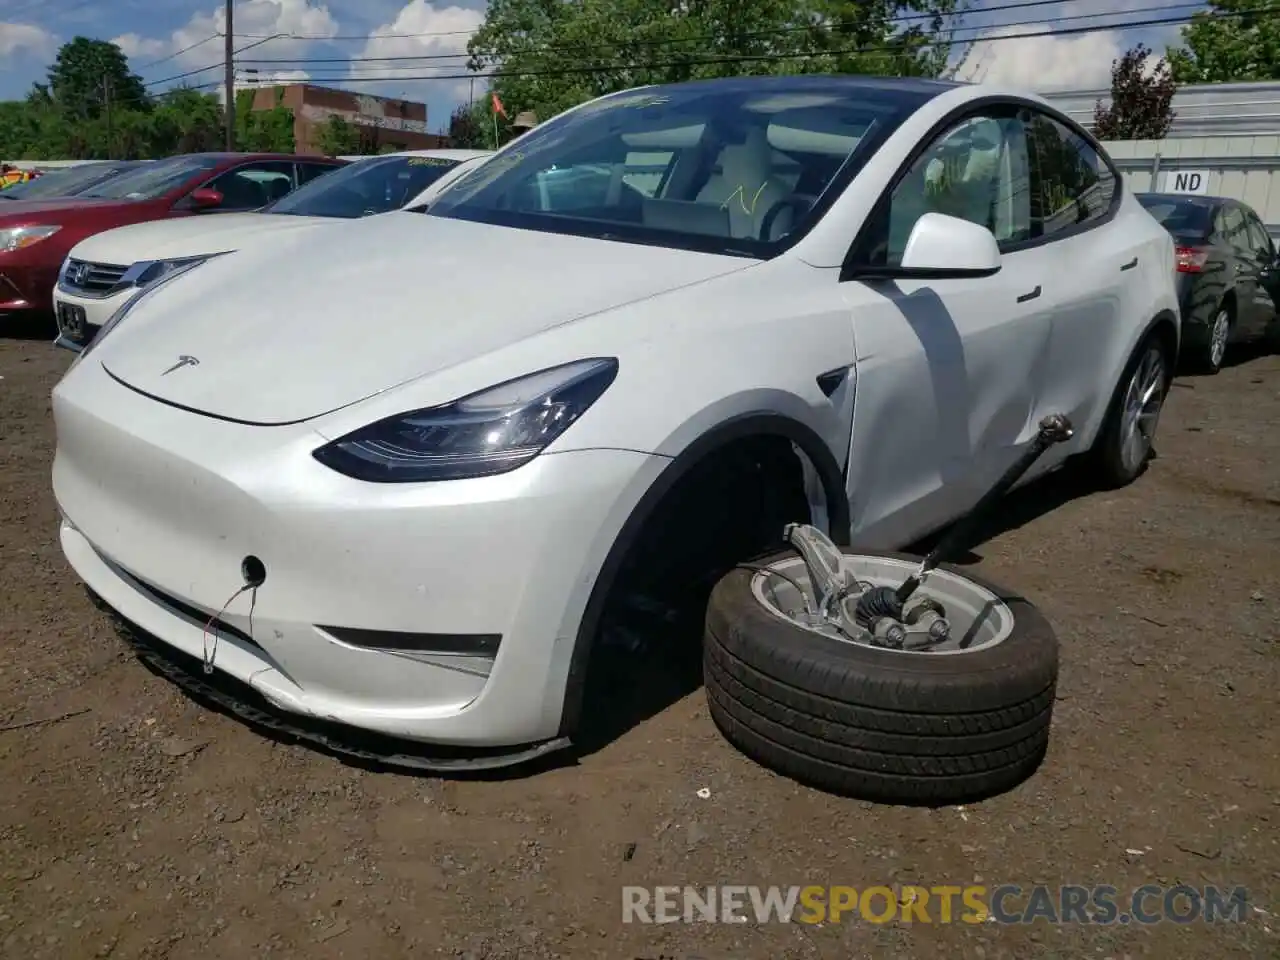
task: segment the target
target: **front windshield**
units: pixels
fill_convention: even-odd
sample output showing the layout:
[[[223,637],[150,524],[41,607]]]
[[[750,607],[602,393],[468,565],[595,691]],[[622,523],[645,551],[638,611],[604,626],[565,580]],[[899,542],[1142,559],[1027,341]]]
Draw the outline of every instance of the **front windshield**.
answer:
[[[456,165],[457,160],[428,156],[384,156],[355,162],[311,181],[264,210],[268,213],[352,219],[399,209]]]
[[[137,163],[124,164],[101,162],[92,162],[49,172],[38,178],[12,187],[0,193],[0,197],[22,200],[32,200],[74,196],[91,187],[138,165]]]
[[[932,92],[837,78],[799,77],[703,82],[642,89],[592,102],[535,128],[490,161],[462,177],[437,199],[426,214],[528,229],[758,257],[773,256],[808,229],[885,138]]]
[[[111,179],[84,192],[80,196],[121,200],[147,200],[157,198],[180,186],[199,173],[213,170],[220,162],[217,157],[203,156],[183,156],[150,162],[134,170]]]

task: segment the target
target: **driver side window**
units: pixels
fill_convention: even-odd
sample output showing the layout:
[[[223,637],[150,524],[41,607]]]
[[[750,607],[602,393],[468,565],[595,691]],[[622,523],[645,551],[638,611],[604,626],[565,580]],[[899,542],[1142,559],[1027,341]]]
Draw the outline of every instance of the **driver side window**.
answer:
[[[899,265],[911,231],[924,213],[939,213],[963,219],[992,230],[1002,249],[1032,237],[1030,165],[1025,125],[1020,115],[972,115],[939,136],[910,167],[889,198],[870,244],[870,265],[892,267]]]

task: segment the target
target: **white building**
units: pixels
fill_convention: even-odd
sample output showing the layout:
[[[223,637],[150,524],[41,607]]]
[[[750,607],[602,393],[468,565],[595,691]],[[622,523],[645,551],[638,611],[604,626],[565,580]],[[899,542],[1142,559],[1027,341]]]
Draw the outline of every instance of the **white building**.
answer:
[[[1251,205],[1276,236],[1280,231],[1280,82],[1187,85],[1179,89],[1173,100],[1175,118],[1166,139],[1155,141],[1119,141],[1106,143],[1107,149],[1135,191],[1182,192],[1229,196]],[[1047,100],[1083,126],[1092,128],[1095,103],[1109,101],[1109,90],[1078,90],[1043,94]]]

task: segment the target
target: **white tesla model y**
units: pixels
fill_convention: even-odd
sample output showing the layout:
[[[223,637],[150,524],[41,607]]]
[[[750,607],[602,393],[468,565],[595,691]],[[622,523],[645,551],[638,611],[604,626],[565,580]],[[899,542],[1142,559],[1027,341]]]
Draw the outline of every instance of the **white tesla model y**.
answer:
[[[270,703],[273,713],[517,758],[574,735],[588,663],[614,602],[626,591],[707,590],[717,574],[778,541],[786,521],[811,521],[842,542],[899,547],[957,518],[1028,444],[1046,413],[1069,415],[1077,433],[1038,464],[1038,475],[1073,457],[1117,485],[1142,472],[1179,344],[1172,241],[1132,195],[1092,136],[1038,98],[979,85],[850,77],[755,77],[646,88],[590,101],[543,124],[461,179],[426,211],[389,213],[333,231],[301,232],[178,271],[140,293],[112,317],[53,392],[58,444],[53,476],[66,558],[100,600],[165,650]]]

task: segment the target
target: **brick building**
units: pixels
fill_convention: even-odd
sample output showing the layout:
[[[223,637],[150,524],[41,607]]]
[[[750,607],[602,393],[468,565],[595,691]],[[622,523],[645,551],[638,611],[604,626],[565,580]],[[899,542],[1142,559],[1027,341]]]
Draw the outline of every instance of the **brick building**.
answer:
[[[428,133],[426,104],[380,97],[307,84],[298,83],[261,87],[255,92],[253,110],[268,109],[280,105],[290,108],[294,116],[295,149],[298,154],[318,154],[322,152],[317,145],[320,130],[332,115],[340,116],[358,129],[361,139],[359,152],[369,154],[385,149],[431,149],[449,146],[449,137]]]

